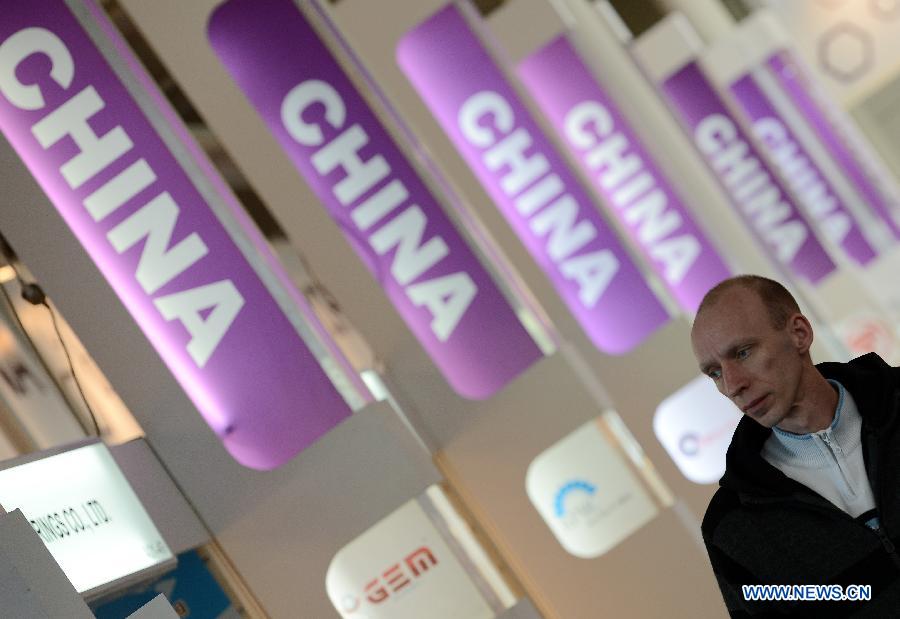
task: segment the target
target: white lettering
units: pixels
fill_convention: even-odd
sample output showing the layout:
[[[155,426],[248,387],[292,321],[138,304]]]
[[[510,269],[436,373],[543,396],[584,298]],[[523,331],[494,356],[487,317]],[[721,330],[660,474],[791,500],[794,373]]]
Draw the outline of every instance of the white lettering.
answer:
[[[319,126],[307,123],[302,120],[303,113],[312,105],[318,103],[325,107],[325,118],[334,129],[342,127],[346,117],[346,109],[340,96],[332,86],[320,80],[308,80],[294,87],[285,97],[281,106],[281,120],[291,137],[301,144],[308,146],[320,146],[324,141],[324,134]]]
[[[192,338],[185,348],[197,366],[203,369],[245,303],[243,298],[229,279],[216,282],[157,298],[154,303],[161,315],[168,321],[178,319]],[[213,308],[204,320],[201,312]]]
[[[627,225],[636,229],[637,240],[644,246],[651,259],[658,263],[667,282],[671,284],[679,283],[698,257],[701,245],[695,237],[685,234],[667,241],[666,237],[674,235],[683,224],[681,214],[669,207],[667,195],[658,187],[657,179],[647,170],[640,156],[635,153],[625,135],[616,131],[613,117],[606,108],[596,101],[584,101],[573,107],[564,118],[565,134],[571,145],[579,151],[585,165],[595,176],[597,187],[604,191]]]
[[[359,150],[370,142],[368,136],[359,124],[354,124],[314,154],[312,158],[313,165],[320,175],[325,176],[340,166],[343,170],[345,175],[343,179],[334,185],[333,192],[342,205],[348,205],[376,185],[391,173],[390,167],[381,155],[375,155],[365,163],[358,155]]]
[[[418,205],[412,206],[380,228],[370,239],[370,243],[379,255],[383,255],[392,248],[397,248],[391,267],[391,271],[396,280],[402,285],[408,284],[417,278],[447,255],[450,251],[443,239],[437,236],[433,237],[425,244],[421,245],[427,221]]]
[[[665,265],[664,279],[669,282],[676,284],[681,282],[699,256],[701,249],[700,245],[695,237],[686,234],[667,239],[653,245],[650,251],[653,258]]]
[[[462,272],[457,272],[428,280],[410,286],[407,291],[409,297],[415,305],[420,306],[425,305],[433,317],[430,326],[432,331],[439,341],[443,342],[449,339],[463,315],[472,302],[477,292],[477,288],[468,273]]]
[[[88,123],[89,118],[104,108],[105,104],[93,86],[89,86],[57,108],[32,127],[32,132],[42,147],[48,149],[68,134],[79,148],[79,152],[59,169],[72,189],[76,189],[131,149],[133,145],[132,141],[121,127],[117,126],[99,138]]]
[[[773,161],[789,188],[812,219],[817,222],[827,238],[838,244],[842,244],[852,227],[852,223],[848,215],[841,211],[837,198],[831,192],[814,166],[788,134],[787,130],[780,121],[774,118],[766,117],[754,122],[754,130],[757,136],[768,149]]]
[[[460,109],[458,116],[458,124],[467,140],[472,144],[480,148],[488,148],[496,142],[496,136],[489,128],[481,126],[481,120],[488,118],[494,118],[493,126],[497,131],[497,135],[503,135],[509,132],[514,125],[514,115],[511,107],[502,96],[497,93],[488,91],[483,91],[470,96]]]
[[[500,180],[503,191],[508,195],[516,194],[542,176],[546,174],[550,167],[549,163],[543,154],[535,153],[530,156],[525,156],[525,151],[532,146],[532,137],[524,128],[518,128],[484,154],[484,160],[486,167],[492,171],[497,171],[505,167],[508,171]]]
[[[96,223],[100,221],[152,184],[157,179],[156,175],[144,159],[140,159],[110,180],[84,200],[84,205]]]
[[[546,237],[546,252],[563,278],[577,283],[579,302],[588,307],[594,307],[620,266],[616,258],[608,249],[578,256],[578,251],[587,251],[588,244],[598,236],[597,230],[591,221],[580,216],[580,206],[567,190],[558,175],[553,172],[546,156],[540,152],[525,153],[533,147],[533,137],[525,127],[517,127],[512,107],[501,95],[487,90],[471,95],[462,105],[457,118],[462,133],[469,143],[483,150],[482,159],[487,169],[496,173],[505,172],[499,178],[500,187],[506,196],[512,199],[517,212],[524,217],[529,217],[529,228],[536,237]],[[589,123],[601,128],[603,120],[596,110],[585,107],[567,124],[582,142],[593,144],[594,138],[585,129]]]
[[[74,63],[71,55],[65,44],[53,33],[43,28],[31,27],[19,31],[7,38],[0,46],[0,91],[15,106],[24,110],[37,110],[45,107],[45,100],[39,87],[33,84],[27,85],[20,82],[16,75],[17,68],[25,59],[35,54],[42,54],[48,57],[51,63],[49,75],[65,90],[70,86],[74,76]]]
[[[152,294],[184,272],[209,251],[197,232],[192,232],[170,248],[180,209],[168,192],[163,191],[114,227],[106,236],[112,247],[120,254],[145,239],[134,277],[147,295]],[[88,85],[47,114],[30,128],[39,146],[47,150],[69,136],[78,151],[60,167],[60,174],[72,189],[77,189],[117,162],[133,148],[133,142],[121,126],[116,126],[99,137],[92,127],[91,120],[107,106],[93,85]],[[207,362],[245,301],[228,279],[216,283],[170,294],[153,302],[166,320],[178,318],[191,336],[187,351],[200,368]],[[34,54],[42,54],[50,60],[49,75],[62,89],[68,89],[73,81],[75,66],[71,53],[57,35],[43,28],[26,28],[6,39],[0,47],[0,92],[16,106],[26,110],[39,110],[47,105],[39,86],[19,83],[16,72],[20,64]],[[150,187],[159,179],[145,159],[139,159],[124,168],[83,200],[83,206],[94,222],[99,222]],[[199,312],[209,308],[214,310],[203,320]]]
[[[560,269],[566,277],[573,280],[578,284],[580,301],[585,306],[590,308],[594,307],[608,287],[619,268],[619,262],[613,253],[608,250],[602,250],[570,258],[560,264]]]
[[[667,204],[667,197],[660,189],[655,189],[624,212],[624,219],[632,226],[637,226],[639,239],[643,244],[651,246],[677,230],[683,224],[680,214],[672,210],[666,210]]]
[[[591,170],[600,170],[598,177],[600,186],[606,190],[616,186],[643,168],[643,163],[640,157],[633,153],[627,152],[630,146],[628,142],[622,134],[616,133],[586,154],[586,163]]]
[[[790,219],[792,210],[770,176],[763,168],[746,143],[738,134],[737,128],[731,120],[720,114],[710,114],[697,125],[694,136],[698,148],[704,153],[735,201],[751,222],[764,241],[773,246],[778,260],[786,264],[792,260],[807,238],[807,230],[802,222]]]
[[[208,253],[208,249],[197,233],[192,233],[168,249],[179,213],[179,208],[167,191],[163,192],[111,230],[106,236],[117,252],[122,253],[142,239],[146,238],[137,269],[136,278],[148,295],[153,293],[190,267]]]
[[[597,143],[597,137],[601,138],[607,135],[612,131],[614,124],[611,116],[606,108],[594,101],[589,100],[580,103],[573,107],[566,115],[564,122],[564,132],[567,138],[578,150],[585,150],[591,148]],[[588,127],[593,127],[594,131],[588,131]]]
[[[543,210],[530,221],[530,228],[537,236],[544,236],[550,233],[548,245],[548,253],[554,261],[559,261],[569,257],[596,237],[597,232],[591,222],[584,220],[575,225],[578,215],[578,204],[569,194],[565,195]]]
[[[321,147],[311,157],[312,165],[323,178],[340,168],[345,176],[333,184],[333,193],[342,205],[350,208],[350,219],[360,232],[372,231],[365,240],[379,257],[393,252],[390,270],[392,277],[416,306],[424,306],[432,314],[431,331],[439,341],[444,342],[450,337],[474,299],[477,289],[469,274],[461,272],[427,278],[426,273],[450,255],[450,249],[444,239],[436,235],[422,243],[429,223],[420,205],[411,203],[408,189],[400,179],[390,177],[393,169],[381,154],[374,154],[365,162],[358,153],[371,142],[369,136],[359,124],[352,124],[331,140],[326,141],[321,127],[304,122],[301,117],[310,106],[317,103],[324,105],[326,121],[336,130],[342,130],[347,122],[345,104],[340,95],[330,84],[317,80],[310,80],[292,88],[281,104],[281,120],[291,136],[301,144]],[[471,130],[486,139],[492,139],[490,131],[478,125],[480,119],[473,117]],[[483,100],[484,108],[478,114],[492,115],[490,96]],[[361,200],[363,196],[373,190],[373,194]]]

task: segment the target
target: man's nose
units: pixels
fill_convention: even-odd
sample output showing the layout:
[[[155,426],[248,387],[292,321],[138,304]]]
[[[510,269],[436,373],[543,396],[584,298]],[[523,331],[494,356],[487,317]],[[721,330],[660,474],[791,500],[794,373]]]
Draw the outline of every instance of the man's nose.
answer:
[[[723,392],[728,398],[733,398],[740,394],[747,386],[747,373],[741,369],[739,365],[730,364],[722,367],[722,380]]]

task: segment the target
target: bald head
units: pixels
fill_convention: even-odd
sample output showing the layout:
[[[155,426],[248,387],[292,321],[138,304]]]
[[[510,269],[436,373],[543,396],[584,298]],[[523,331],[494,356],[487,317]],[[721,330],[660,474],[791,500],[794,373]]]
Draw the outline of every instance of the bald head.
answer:
[[[786,288],[778,282],[761,276],[753,275],[741,275],[724,280],[706,293],[697,310],[696,317],[699,318],[703,312],[715,305],[723,298],[736,289],[748,290],[757,296],[766,310],[770,322],[773,329],[778,330],[784,329],[790,316],[796,313],[802,313],[796,300]]]

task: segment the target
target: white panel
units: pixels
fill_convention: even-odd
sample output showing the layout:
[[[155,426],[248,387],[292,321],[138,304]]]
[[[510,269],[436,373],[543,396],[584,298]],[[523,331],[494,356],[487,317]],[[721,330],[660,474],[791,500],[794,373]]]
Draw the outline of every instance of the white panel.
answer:
[[[79,594],[75,590],[49,552],[34,532],[20,510],[0,517],[0,608],[4,617],[20,619],[45,619],[49,617],[65,617],[69,619],[90,619],[94,617]]]
[[[364,616],[370,619],[455,619],[463,616],[469,619],[491,619],[494,614],[452,551],[416,500],[411,500],[342,548],[330,563],[326,578],[326,589],[333,604],[343,617],[352,619]]]
[[[691,481],[700,484],[710,484],[715,482],[725,473],[725,455],[732,436],[742,414],[730,401],[719,393],[711,380],[704,376],[699,376],[674,393],[660,404],[655,413],[653,423],[656,435],[683,475]]]
[[[529,466],[525,482],[529,498],[559,542],[571,554],[585,559],[602,555],[656,516],[659,511],[616,449],[602,433],[596,421],[590,421],[540,454]]]
[[[95,442],[55,454],[40,453],[5,463],[7,467],[0,471],[0,501],[6,509],[21,509],[79,593],[92,594],[115,582],[152,569],[165,569],[174,563],[173,555],[104,444]]]

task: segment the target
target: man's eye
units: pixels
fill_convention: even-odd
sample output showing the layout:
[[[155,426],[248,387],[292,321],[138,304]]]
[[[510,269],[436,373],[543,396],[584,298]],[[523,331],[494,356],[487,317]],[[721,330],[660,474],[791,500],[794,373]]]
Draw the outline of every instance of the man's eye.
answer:
[[[721,370],[716,369],[714,370],[709,370],[707,373],[708,376],[714,380],[718,380],[721,376]]]
[[[736,358],[740,360],[746,359],[750,354],[750,349],[748,348],[743,348],[745,349],[740,349],[736,354]]]

